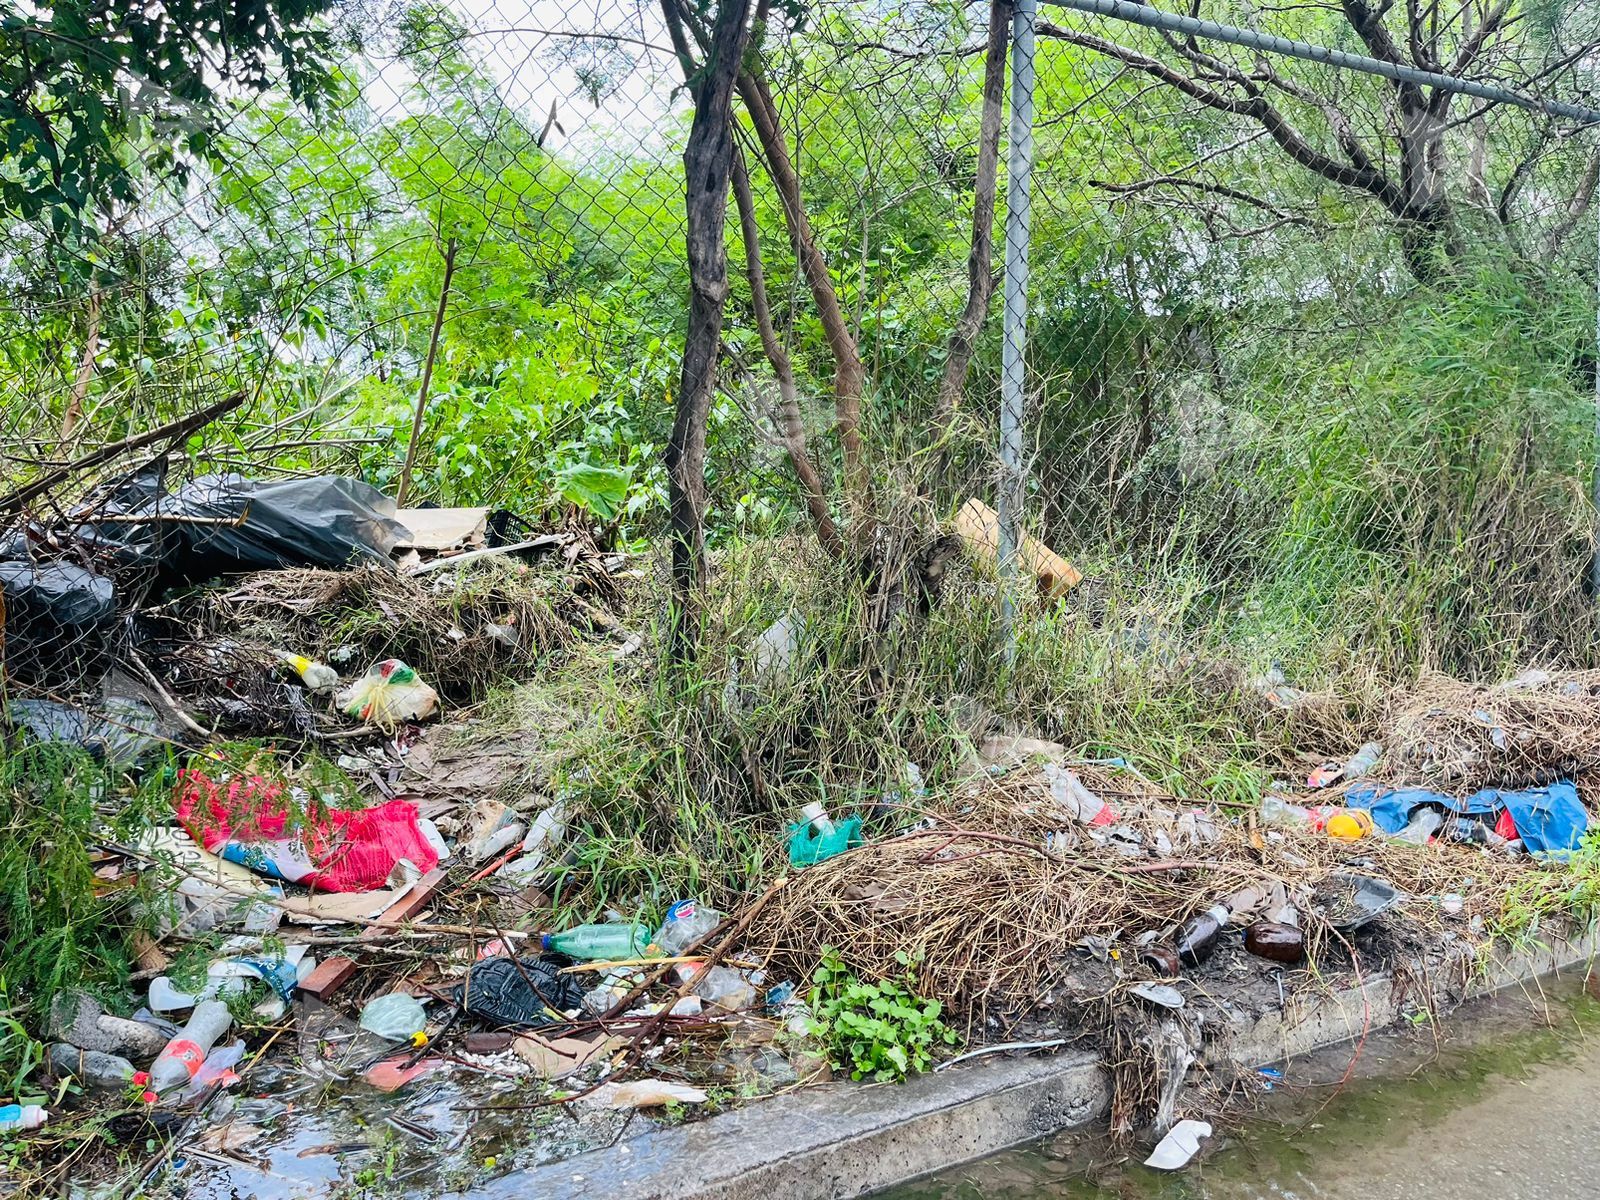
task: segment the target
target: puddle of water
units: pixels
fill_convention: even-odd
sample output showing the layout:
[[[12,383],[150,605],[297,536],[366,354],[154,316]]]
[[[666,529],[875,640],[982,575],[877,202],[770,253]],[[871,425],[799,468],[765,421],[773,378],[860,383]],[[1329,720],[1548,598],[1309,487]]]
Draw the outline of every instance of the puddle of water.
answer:
[[[515,1070],[515,1056],[479,1060],[482,1070],[452,1062],[389,1093],[362,1080],[366,1066],[395,1050],[325,1007],[302,1003],[298,1017],[300,1053],[262,1062],[237,1093],[219,1097],[207,1111],[205,1122],[179,1152],[168,1190],[189,1200],[293,1200],[358,1194],[431,1196],[614,1142],[631,1114],[593,1107],[547,1107],[499,1112],[472,1111],[483,1106],[535,1102],[546,1092],[531,1076],[508,1077],[499,1070]],[[223,1130],[241,1135],[236,1145]]]
[[[1544,1167],[1525,1148],[1508,1168],[1499,1157],[1520,1111],[1538,1104],[1527,1138],[1563,1140],[1552,1132],[1570,1121],[1600,1123],[1590,1082],[1600,1070],[1600,1037],[1600,1004],[1570,985],[1535,995],[1507,995],[1451,1017],[1452,1036],[1441,1044],[1428,1027],[1371,1036],[1352,1070],[1349,1047],[1293,1062],[1257,1112],[1228,1119],[1195,1112],[1218,1128],[1210,1149],[1181,1173],[1158,1172],[1140,1165],[1149,1148],[1118,1152],[1103,1139],[1068,1133],[883,1193],[883,1200],[1082,1200],[1110,1196],[1126,1200],[1304,1200],[1310,1197],[1404,1195],[1414,1200],[1456,1194],[1428,1157],[1435,1155],[1470,1177],[1548,1171],[1552,1195],[1592,1196],[1592,1176],[1572,1180],[1555,1153]],[[1580,1128],[1568,1136],[1588,1160],[1588,1135]],[[1500,1195],[1493,1183],[1481,1195]]]

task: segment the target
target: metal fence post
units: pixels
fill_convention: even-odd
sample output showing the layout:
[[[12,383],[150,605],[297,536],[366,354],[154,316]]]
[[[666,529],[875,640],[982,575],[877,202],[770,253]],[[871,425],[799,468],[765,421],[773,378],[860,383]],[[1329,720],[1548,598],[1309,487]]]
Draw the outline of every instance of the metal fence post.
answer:
[[[1591,515],[1591,525],[1596,541],[1591,560],[1590,575],[1590,602],[1600,604],[1600,206],[1596,206],[1596,295],[1595,360],[1594,437],[1590,452],[1595,456],[1592,475],[1592,495],[1594,511]]]
[[[1033,150],[1034,72],[1036,0],[1017,0],[1013,14],[1010,113],[1006,200],[1003,301],[1003,342],[1000,423],[1000,475],[997,500],[1002,629],[1008,657],[1015,654],[1015,599],[1017,592],[1017,551],[1020,543],[1023,500],[1023,431],[1031,205],[1030,182]]]

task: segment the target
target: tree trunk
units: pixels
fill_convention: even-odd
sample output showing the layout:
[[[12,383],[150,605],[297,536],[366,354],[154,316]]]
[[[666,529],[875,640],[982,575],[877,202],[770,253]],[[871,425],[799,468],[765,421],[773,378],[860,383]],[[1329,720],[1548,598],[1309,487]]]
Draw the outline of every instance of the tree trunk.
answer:
[[[726,264],[725,220],[732,159],[731,102],[746,40],[750,0],[722,0],[718,6],[706,61],[690,82],[696,110],[684,154],[686,189],[686,246],[690,280],[690,307],[675,418],[664,459],[670,485],[672,610],[666,649],[669,660],[692,661],[699,646],[701,594],[704,572],[704,536],[706,427],[712,402],[728,284]],[[661,0],[669,25],[681,29],[683,23],[677,0]]]
[[[847,498],[859,519],[870,511],[868,496],[870,484],[860,430],[865,371],[824,258],[817,245],[802,198],[800,185],[770,92],[762,75],[752,68],[739,73],[738,88],[762,149],[767,169],[780,198],[788,230],[810,290],[835,363],[834,387],[836,424],[843,452]]]
[[[759,246],[759,229],[748,175],[742,156],[735,151],[732,172],[732,184],[739,216],[754,317],[767,358],[776,376],[779,393],[779,421],[785,448],[801,485],[820,544],[835,558],[841,554],[844,545],[832,517],[822,479],[809,458],[792,363],[777,334],[771,314]]]
[[[95,360],[98,353],[102,299],[102,290],[96,286],[90,292],[87,303],[85,342],[74,384],[61,424],[60,437],[64,450],[75,432],[82,417],[84,403],[95,371]]]
[[[1408,266],[1416,277],[1424,281],[1437,278],[1443,264],[1439,256],[1441,249],[1450,255],[1454,249],[1451,236],[1452,216],[1444,184],[1445,156],[1444,123],[1422,96],[1419,89],[1402,88],[1399,93],[1400,113],[1400,181],[1403,198],[1401,239]]]
[[[995,285],[993,261],[993,234],[1000,138],[1005,108],[1006,63],[1014,0],[991,0],[983,88],[983,103],[973,197],[972,229],[968,265],[968,296],[949,338],[946,364],[937,397],[934,416],[935,431],[945,431],[961,401],[976,342],[986,320]]]

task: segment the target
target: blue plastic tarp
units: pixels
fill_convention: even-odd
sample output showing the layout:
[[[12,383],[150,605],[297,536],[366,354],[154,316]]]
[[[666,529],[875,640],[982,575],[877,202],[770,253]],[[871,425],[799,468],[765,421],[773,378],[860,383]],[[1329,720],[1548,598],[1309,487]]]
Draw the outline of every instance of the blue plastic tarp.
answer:
[[[1510,815],[1527,850],[1532,853],[1575,851],[1587,829],[1587,813],[1572,782],[1562,781],[1545,787],[1524,789],[1484,789],[1465,797],[1455,797],[1423,788],[1380,789],[1373,787],[1351,789],[1346,796],[1347,805],[1368,809],[1377,827],[1392,835],[1405,828],[1416,808],[1432,805],[1463,815],[1495,814],[1504,808]]]

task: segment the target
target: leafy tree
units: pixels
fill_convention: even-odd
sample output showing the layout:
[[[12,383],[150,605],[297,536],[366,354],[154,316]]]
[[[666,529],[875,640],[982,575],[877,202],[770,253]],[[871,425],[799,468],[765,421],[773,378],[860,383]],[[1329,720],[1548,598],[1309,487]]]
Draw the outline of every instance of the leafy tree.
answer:
[[[0,129],[6,138],[0,164],[0,214],[47,220],[57,235],[67,235],[86,222],[91,211],[112,201],[133,202],[141,197],[136,178],[144,171],[181,180],[215,149],[226,97],[234,90],[260,91],[280,81],[298,101],[313,103],[325,80],[330,34],[316,20],[331,8],[334,0],[156,0],[152,3],[91,3],[86,0],[59,0],[37,4],[0,0]]]

